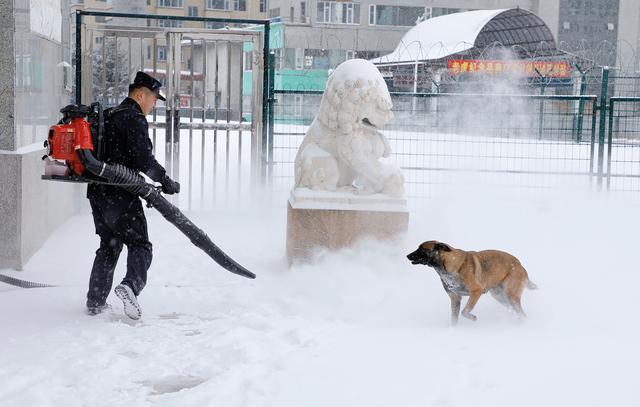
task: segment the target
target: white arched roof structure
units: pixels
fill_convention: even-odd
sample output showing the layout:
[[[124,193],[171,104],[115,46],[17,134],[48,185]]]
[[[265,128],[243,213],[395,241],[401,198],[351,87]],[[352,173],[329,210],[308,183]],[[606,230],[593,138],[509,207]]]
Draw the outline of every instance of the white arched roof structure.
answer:
[[[394,65],[415,63],[420,61],[435,60],[444,58],[450,55],[462,53],[476,47],[488,46],[495,43],[505,46],[521,45],[526,49],[531,48],[532,45],[547,41],[555,50],[555,42],[550,30],[540,18],[531,12],[517,8],[515,9],[479,10],[445,15],[426,20],[411,28],[404,36],[394,51],[390,54],[371,60],[374,64],[381,65],[390,64]]]

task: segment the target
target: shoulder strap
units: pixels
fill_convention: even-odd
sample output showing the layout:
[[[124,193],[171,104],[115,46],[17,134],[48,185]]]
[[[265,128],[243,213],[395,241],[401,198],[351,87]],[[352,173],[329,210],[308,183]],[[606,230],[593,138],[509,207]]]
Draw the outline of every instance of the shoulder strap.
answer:
[[[129,110],[133,110],[136,113],[140,113],[131,105],[124,105],[120,104],[120,105],[110,108],[109,108],[104,111],[105,119],[105,120],[120,112]]]

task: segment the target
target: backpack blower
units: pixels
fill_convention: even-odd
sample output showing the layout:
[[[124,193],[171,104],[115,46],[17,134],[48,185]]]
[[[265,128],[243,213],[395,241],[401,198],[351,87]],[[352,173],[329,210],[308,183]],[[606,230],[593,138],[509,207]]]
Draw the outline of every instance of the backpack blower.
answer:
[[[213,243],[207,235],[187,218],[180,210],[165,199],[154,185],[146,183],[143,177],[138,172],[119,164],[108,164],[99,160],[102,158],[105,115],[112,114],[118,107],[104,111],[99,103],[94,103],[90,106],[80,105],[69,105],[60,110],[64,117],[57,125],[51,126],[45,146],[49,150],[42,160],[46,160],[44,180],[75,182],[102,182],[118,186],[144,199],[149,206],[158,210],[165,219],[177,227],[197,247],[205,252],[222,267],[231,272],[247,278],[254,279],[255,275],[232,259]]]

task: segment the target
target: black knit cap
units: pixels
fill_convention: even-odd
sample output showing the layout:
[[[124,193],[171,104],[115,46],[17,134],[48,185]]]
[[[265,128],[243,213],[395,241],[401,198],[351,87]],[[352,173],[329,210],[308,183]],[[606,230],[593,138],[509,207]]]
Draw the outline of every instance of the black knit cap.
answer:
[[[135,77],[134,81],[129,87],[129,91],[141,87],[145,87],[155,93],[158,99],[164,101],[166,100],[164,96],[160,93],[160,89],[162,86],[161,82],[149,75],[141,71],[138,71]]]

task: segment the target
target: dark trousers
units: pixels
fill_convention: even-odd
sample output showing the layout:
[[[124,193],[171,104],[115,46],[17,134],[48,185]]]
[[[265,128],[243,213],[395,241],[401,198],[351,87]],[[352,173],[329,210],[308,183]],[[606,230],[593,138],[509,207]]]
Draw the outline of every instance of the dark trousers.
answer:
[[[87,296],[87,306],[91,307],[105,304],[113,283],[113,275],[123,244],[127,246],[127,271],[122,283],[130,286],[137,297],[146,284],[147,272],[152,260],[152,245],[148,239],[147,223],[139,197],[116,194],[113,196],[89,197],[96,231],[100,238],[100,246],[96,252],[96,256],[92,268]]]

